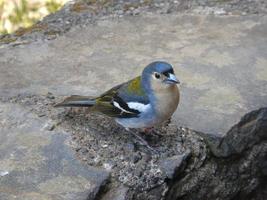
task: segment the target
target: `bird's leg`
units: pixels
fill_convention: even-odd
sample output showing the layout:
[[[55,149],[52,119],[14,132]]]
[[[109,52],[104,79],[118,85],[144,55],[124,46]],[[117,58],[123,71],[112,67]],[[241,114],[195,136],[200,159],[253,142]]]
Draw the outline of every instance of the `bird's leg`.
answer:
[[[151,127],[147,127],[149,128],[144,128],[143,131],[145,134],[149,134],[154,131],[152,130],[155,128]]]
[[[128,128],[125,129],[132,134],[138,139],[140,144],[143,146],[144,146],[148,148],[150,152],[155,153],[159,153],[146,142],[148,141],[146,141],[140,136],[136,133]]]
[[[148,128],[143,128],[142,131],[144,133],[147,135],[155,136],[157,137],[161,137],[166,134],[161,134],[159,130],[159,132],[157,131],[156,130],[154,127],[146,127]],[[169,126],[170,122],[171,124],[171,118],[167,120],[166,120],[163,125],[164,126],[166,127]]]
[[[151,137],[158,138],[162,137],[162,135],[158,133],[157,132],[154,128],[155,127],[148,127],[150,128],[145,128],[141,131],[147,136],[145,137]]]

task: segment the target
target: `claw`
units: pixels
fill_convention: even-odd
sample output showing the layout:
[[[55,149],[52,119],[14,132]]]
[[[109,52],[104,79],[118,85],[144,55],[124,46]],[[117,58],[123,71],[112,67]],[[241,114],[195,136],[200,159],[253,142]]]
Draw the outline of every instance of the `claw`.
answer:
[[[150,128],[144,128],[143,131],[144,133],[149,134],[152,132],[153,132],[154,127],[153,129],[153,127],[148,127]]]
[[[146,141],[140,136],[136,133],[128,128],[126,130],[135,136],[139,141],[139,142],[141,145],[146,147],[150,152],[154,154],[158,154],[158,151],[151,147],[147,142],[148,141]]]

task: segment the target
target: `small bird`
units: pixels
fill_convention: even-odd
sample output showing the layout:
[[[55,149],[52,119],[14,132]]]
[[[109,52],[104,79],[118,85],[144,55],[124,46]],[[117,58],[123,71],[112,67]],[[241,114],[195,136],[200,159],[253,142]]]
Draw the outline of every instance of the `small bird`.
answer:
[[[54,106],[59,107],[90,107],[91,110],[99,112],[111,117],[115,118],[116,122],[127,129],[132,128],[142,128],[146,130],[162,123],[167,120],[169,120],[177,108],[179,101],[179,90],[177,86],[179,82],[174,73],[173,67],[168,63],[161,61],[157,61],[150,64],[144,68],[142,75],[112,88],[98,97],[93,97],[73,95],[67,98],[62,102]]]

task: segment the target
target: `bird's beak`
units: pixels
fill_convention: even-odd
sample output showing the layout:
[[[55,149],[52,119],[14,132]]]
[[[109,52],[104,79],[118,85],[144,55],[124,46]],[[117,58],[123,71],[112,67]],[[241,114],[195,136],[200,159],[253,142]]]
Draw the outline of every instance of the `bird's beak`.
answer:
[[[179,84],[180,82],[176,77],[174,74],[170,73],[169,72],[168,77],[163,81],[169,84]]]

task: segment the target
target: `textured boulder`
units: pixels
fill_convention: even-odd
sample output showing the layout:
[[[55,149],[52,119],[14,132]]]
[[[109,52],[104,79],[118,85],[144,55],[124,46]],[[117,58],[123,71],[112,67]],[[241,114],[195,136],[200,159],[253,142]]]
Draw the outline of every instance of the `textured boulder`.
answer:
[[[267,108],[261,108],[261,109],[253,111],[245,115],[238,124],[237,124],[227,133],[225,137],[221,138],[216,147],[210,140],[208,143],[213,145],[210,152],[206,152],[206,158],[204,164],[191,170],[180,173],[177,179],[172,180],[171,188],[168,192],[166,199],[172,200],[175,199],[225,199],[265,199],[267,195],[266,188],[267,179],[266,175],[267,167],[266,163],[267,155]],[[188,167],[190,168],[190,163]]]
[[[0,199],[5,200],[20,199],[18,200],[35,199],[77,200],[94,199],[100,190],[101,186],[107,183],[109,176],[109,172],[91,167],[87,167],[77,160],[73,152],[69,147],[70,143],[69,136],[63,130],[51,130],[51,121],[47,119],[39,117],[25,108],[21,106],[8,103],[0,103],[0,138],[1,142],[0,147]]]
[[[225,11],[221,7],[229,1],[163,1],[135,1],[135,5],[125,0],[120,6],[120,1],[74,1],[67,5],[60,11],[48,17],[32,27],[19,30],[14,35],[0,36],[0,200],[27,199],[124,200],[224,199],[266,199],[266,165],[266,108],[258,109],[267,105],[267,54],[267,19],[263,1],[255,1],[257,6],[251,6],[245,14],[259,10],[260,15],[227,15],[241,7],[234,2]],[[155,130],[153,135],[141,135],[159,154],[152,154],[129,132],[116,125],[111,119],[82,110],[64,109],[56,109],[52,106],[65,96],[73,94],[90,95],[97,95],[115,85],[140,74],[144,66],[153,60],[166,60],[173,64],[177,75],[181,81],[181,103],[170,124]],[[184,6],[193,11],[196,15],[178,13]],[[252,1],[246,0],[243,6],[256,5]],[[201,7],[205,2],[212,7]],[[145,9],[138,9],[141,4]],[[237,123],[246,112],[247,114]],[[127,16],[123,17],[124,10]],[[216,15],[205,15],[211,13]]]

